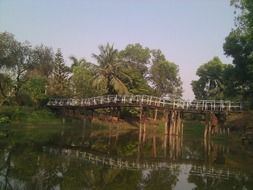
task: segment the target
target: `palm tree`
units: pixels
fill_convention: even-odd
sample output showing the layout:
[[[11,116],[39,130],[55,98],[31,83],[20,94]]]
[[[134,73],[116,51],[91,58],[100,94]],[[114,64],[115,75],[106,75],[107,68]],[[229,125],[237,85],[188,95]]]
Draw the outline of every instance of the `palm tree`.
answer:
[[[93,82],[93,86],[106,88],[107,92],[107,94],[128,94],[128,90],[126,86],[123,82],[122,79],[126,79],[130,80],[130,78],[124,71],[121,63],[119,59],[118,58],[118,51],[111,45],[107,43],[106,46],[99,46],[99,48],[100,54],[96,55],[96,54],[91,55],[97,60],[98,66],[96,69],[96,71]]]
[[[75,66],[79,66],[83,64],[86,64],[86,60],[83,58],[79,59],[74,56],[70,56],[69,58],[72,62],[71,69],[72,71]]]

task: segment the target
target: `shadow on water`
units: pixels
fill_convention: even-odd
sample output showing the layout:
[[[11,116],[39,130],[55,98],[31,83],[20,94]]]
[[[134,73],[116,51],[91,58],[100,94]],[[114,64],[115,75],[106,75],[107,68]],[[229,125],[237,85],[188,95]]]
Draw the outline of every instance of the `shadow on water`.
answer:
[[[66,124],[58,127],[42,127],[17,129],[13,129],[7,137],[0,139],[0,189],[72,189],[167,189],[252,189],[253,185],[253,167],[252,152],[247,151],[239,145],[217,143],[210,140],[203,141],[203,139],[189,138],[187,136],[171,136],[162,134],[157,126],[145,131],[121,129],[114,127],[105,128],[88,123],[84,125],[78,125],[70,126]]]

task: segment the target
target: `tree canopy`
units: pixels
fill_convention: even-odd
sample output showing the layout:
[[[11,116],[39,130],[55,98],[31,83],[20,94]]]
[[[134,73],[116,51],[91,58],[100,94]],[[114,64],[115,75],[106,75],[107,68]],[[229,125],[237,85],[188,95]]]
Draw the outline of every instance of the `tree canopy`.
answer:
[[[22,105],[32,105],[39,106],[46,102],[47,98],[52,97],[68,97],[83,98],[108,94],[144,94],[162,96],[166,96],[171,95],[179,97],[182,95],[182,83],[179,74],[179,69],[177,65],[167,60],[161,50],[152,50],[139,44],[128,44],[124,49],[119,50],[109,43],[98,46],[99,54],[91,54],[96,62],[87,62],[85,58],[78,58],[70,55],[71,66],[66,65],[60,48],[54,53],[53,49],[42,44],[38,46],[33,47],[27,42],[18,42],[12,34],[6,32],[0,34],[0,103],[6,103]]]
[[[225,54],[232,57],[234,66],[232,78],[237,83],[234,83],[236,91],[237,91],[237,95],[249,100],[253,103],[253,1],[249,0],[231,0],[231,4],[235,6],[238,11],[238,13],[235,18],[236,24],[236,28],[232,30],[226,38],[223,47]]]
[[[204,64],[203,64],[198,68],[196,73],[199,78],[198,80],[194,81],[192,81],[192,86],[196,99],[223,99],[225,98],[224,94],[225,88],[225,84],[224,77],[226,68],[230,66],[229,65],[223,64],[219,58],[218,57],[214,57],[213,59]]]

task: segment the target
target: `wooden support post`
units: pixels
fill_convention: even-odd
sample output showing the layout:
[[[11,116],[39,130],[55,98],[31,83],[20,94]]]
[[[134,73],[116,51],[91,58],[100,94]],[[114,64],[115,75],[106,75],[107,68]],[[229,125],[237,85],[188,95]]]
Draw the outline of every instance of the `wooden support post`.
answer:
[[[117,107],[117,115],[118,119],[120,119],[121,107]]]
[[[184,124],[185,123],[181,122],[181,135],[183,138],[184,130]]]
[[[139,129],[139,142],[143,141],[142,140],[142,124],[140,122]]]
[[[147,122],[143,121],[143,138],[142,136],[143,140],[142,138],[143,144],[145,142],[146,138],[146,123]]]
[[[177,118],[178,120],[177,116],[178,112],[176,111],[174,111],[174,135],[177,135],[177,129],[178,131],[177,126],[178,123]]]
[[[62,117],[62,124],[65,124],[66,121],[65,117]]]
[[[165,110],[164,114],[165,122],[164,127],[165,133],[164,131],[165,135],[168,135],[168,126],[170,122],[169,119],[168,112],[169,111]]]
[[[155,110],[154,117],[154,121],[158,120],[157,119],[158,111],[157,107]]]
[[[139,116],[140,124],[142,121],[142,117],[143,111],[143,107],[141,105],[140,110]]]
[[[181,128],[180,130],[181,124],[181,112],[177,112],[177,134],[175,135],[180,135],[180,132]]]
[[[210,123],[206,121],[204,133],[204,139],[206,139],[208,135],[209,124]]]
[[[153,155],[155,159],[157,157],[157,153],[156,142],[156,137],[154,133],[153,138]]]
[[[208,139],[213,132],[212,131],[212,125],[213,127],[212,120],[212,113],[208,112],[210,113],[206,113],[206,119],[205,123],[206,127],[205,125],[204,138],[206,139],[208,136]]]
[[[142,120],[143,112],[143,108],[141,105],[140,109],[139,118],[139,124],[140,122],[139,127],[139,142],[143,141],[142,140]]]
[[[172,111],[172,123],[171,121],[172,129],[172,135],[175,135],[176,128],[176,124],[175,126],[176,123],[176,120],[175,115],[176,117],[176,112],[174,111]]]
[[[173,111],[170,111],[169,114],[169,123],[168,128],[169,126],[168,132],[169,130],[169,135],[172,135],[173,131]]]
[[[164,148],[163,146],[164,150],[164,156],[166,159],[167,155],[167,149],[168,139],[168,135],[164,135]]]

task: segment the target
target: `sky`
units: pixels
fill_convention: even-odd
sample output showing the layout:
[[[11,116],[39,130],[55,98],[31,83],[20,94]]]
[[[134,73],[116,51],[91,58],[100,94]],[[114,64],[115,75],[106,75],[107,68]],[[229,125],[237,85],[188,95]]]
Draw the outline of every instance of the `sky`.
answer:
[[[33,46],[43,44],[51,47],[55,50],[60,47],[67,64],[71,64],[67,57],[73,55],[79,58],[83,57],[89,61],[94,62],[91,55],[93,53],[98,53],[98,46],[106,44],[108,42],[112,44],[118,49],[124,49],[128,44],[139,43],[143,46],[152,49],[160,49],[169,61],[173,62],[179,66],[180,76],[183,82],[183,87],[184,91],[183,95],[184,99],[194,99],[194,95],[191,88],[191,80],[197,80],[196,71],[199,66],[209,61],[215,56],[219,56],[224,63],[231,63],[232,60],[224,55],[223,46],[225,38],[234,26],[234,8],[230,6],[230,0],[45,0],[41,1],[29,0],[0,0],[0,32],[9,32],[15,35],[16,39],[22,42],[26,40],[30,42]]]

